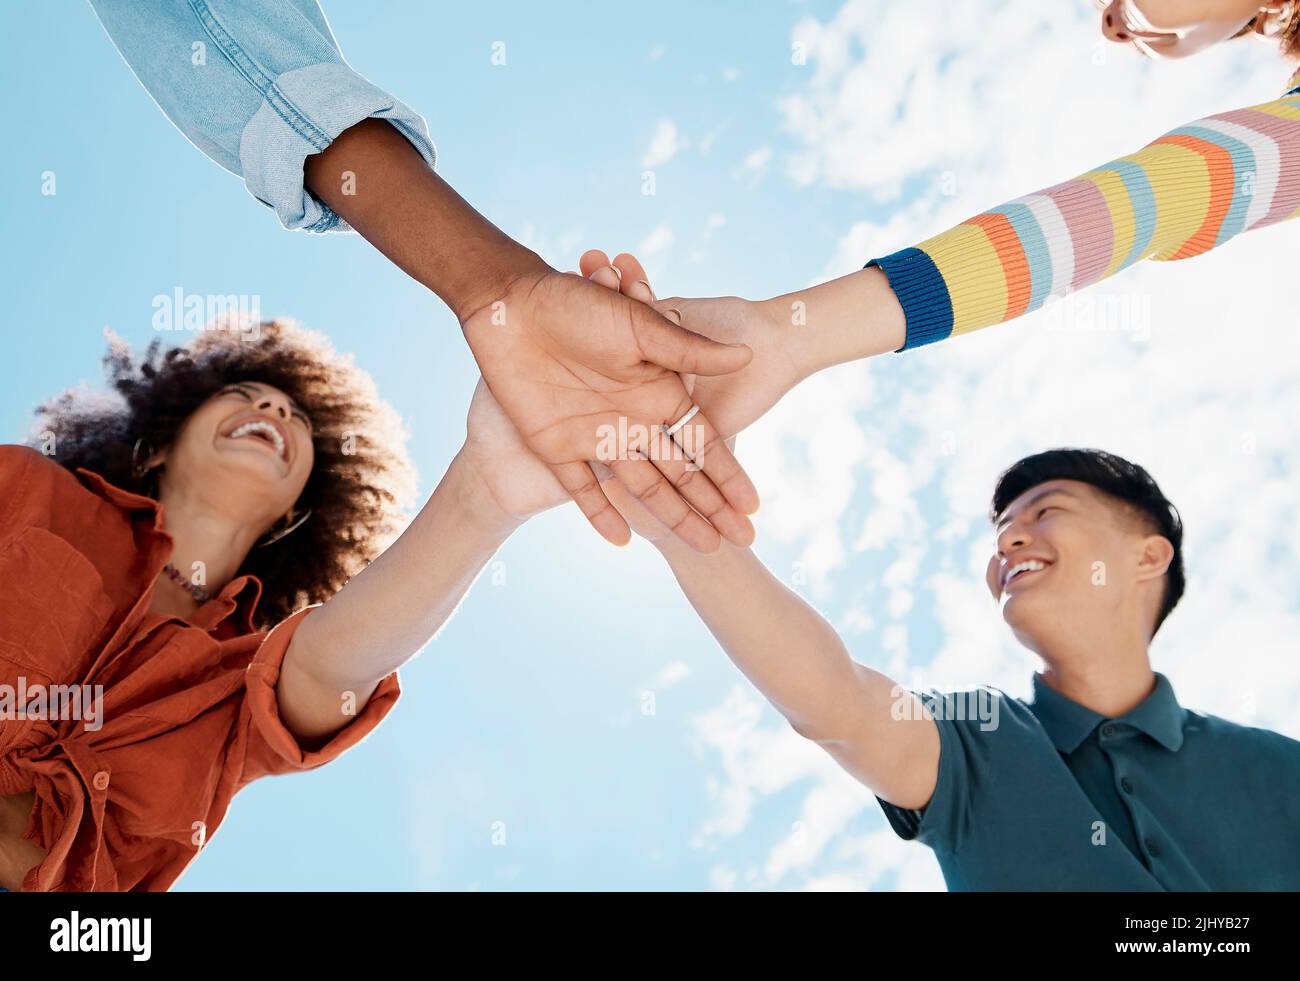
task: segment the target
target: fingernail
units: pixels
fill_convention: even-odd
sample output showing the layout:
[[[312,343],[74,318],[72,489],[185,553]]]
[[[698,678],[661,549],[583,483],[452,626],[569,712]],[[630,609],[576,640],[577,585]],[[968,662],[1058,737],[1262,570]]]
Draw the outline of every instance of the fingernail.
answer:
[[[654,293],[648,282],[642,279],[637,281],[637,283],[644,286],[651,299],[651,302],[656,302],[657,298]]]

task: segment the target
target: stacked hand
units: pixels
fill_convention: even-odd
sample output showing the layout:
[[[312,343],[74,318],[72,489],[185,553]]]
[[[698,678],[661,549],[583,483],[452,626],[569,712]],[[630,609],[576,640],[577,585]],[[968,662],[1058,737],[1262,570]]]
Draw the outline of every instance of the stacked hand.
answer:
[[[747,347],[722,345],[681,329],[647,306],[574,275],[547,269],[516,279],[500,299],[484,305],[463,319],[465,333],[492,395],[534,457],[523,470],[537,477],[532,463],[540,459],[604,537],[620,545],[628,540],[627,524],[610,505],[588,461],[600,458],[611,434],[628,434],[627,444],[603,461],[634,497],[692,547],[705,552],[717,550],[720,533],[741,546],[753,541],[753,528],[745,515],[757,509],[757,493],[704,412],[690,420],[699,435],[692,449],[694,461],[673,448],[659,426],[677,422],[693,405],[680,373],[702,376],[735,372],[752,359]],[[475,401],[482,409],[477,429],[502,436],[482,398]],[[515,508],[519,491],[500,486],[495,490]],[[537,483],[537,501],[543,500],[542,483]]]
[[[588,302],[618,294],[658,311],[666,317],[716,341],[747,344],[754,357],[727,373],[708,375],[697,373],[701,363],[669,353],[670,360],[682,365],[681,375],[667,371],[667,378],[642,367],[667,392],[674,382],[682,391],[676,397],[688,408],[693,399],[713,425],[708,430],[729,437],[759,417],[809,372],[798,362],[795,332],[780,308],[735,297],[655,300],[642,265],[626,253],[611,260],[595,249],[582,256],[580,265],[590,284],[568,274],[564,280],[583,285],[582,298]],[[522,437],[485,383],[480,381],[471,404],[465,453],[492,499],[509,519],[518,522],[575,496],[595,526],[612,541],[620,540],[610,531],[628,527],[652,541],[670,535],[675,520],[679,536],[701,551],[713,550],[698,514],[684,523],[678,510],[655,505],[657,494],[638,494],[636,480],[605,480],[612,472],[601,463],[564,465],[575,475],[569,485],[583,484],[580,494],[572,494],[560,480],[561,469],[547,465]],[[718,481],[718,473],[730,473],[716,487],[734,489],[738,477],[749,485],[730,451],[731,440],[706,447],[703,473]],[[555,418],[552,431],[535,434],[534,443],[558,439],[557,457],[580,450],[583,433],[598,424]],[[731,507],[714,508],[709,520],[732,541],[743,546],[752,542],[752,528]],[[502,382],[508,388],[517,383],[525,399],[547,391],[549,376],[530,377],[526,385],[508,375]],[[691,473],[684,465],[672,475],[684,480],[683,493],[694,503]],[[477,325],[481,337],[491,341],[491,321]],[[601,379],[601,383],[625,398],[627,389]],[[721,455],[723,470],[708,465]],[[616,460],[612,473],[621,476]],[[598,306],[593,319],[605,309]]]
[[[753,352],[752,360],[731,372],[696,377],[693,397],[723,437],[734,435],[770,410],[782,396],[816,369],[806,363],[809,347],[792,322],[789,310],[776,301],[755,302],[733,296],[689,299],[678,297],[656,300],[641,262],[626,252],[611,260],[601,250],[589,250],[579,259],[582,273],[597,283],[647,305],[688,330],[722,343],[747,345]]]
[[[754,535],[746,516],[758,507],[757,493],[722,440],[764,413],[794,383],[821,367],[874,353],[902,329],[888,323],[879,331],[863,331],[863,311],[897,308],[888,287],[864,272],[811,290],[793,306],[815,308],[816,333],[810,334],[781,299],[754,304],[735,298],[654,301],[638,262],[626,255],[611,263],[599,252],[584,257],[583,272],[598,282],[556,271],[487,221],[437,175],[403,135],[382,119],[369,119],[350,128],[304,164],[305,180],[315,194],[392,261],[443,299],[457,315],[489,390],[530,451],[543,462],[603,536],[619,545],[628,539],[629,528],[603,494],[589,461],[606,462],[620,482],[679,537],[701,552],[718,549],[721,536],[746,546]],[[697,376],[696,400],[702,408],[675,437],[662,432],[694,410],[682,376]]]

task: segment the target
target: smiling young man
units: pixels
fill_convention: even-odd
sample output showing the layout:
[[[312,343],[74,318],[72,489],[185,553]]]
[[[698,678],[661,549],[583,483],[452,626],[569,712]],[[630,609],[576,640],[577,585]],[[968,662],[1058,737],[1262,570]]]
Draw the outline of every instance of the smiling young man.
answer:
[[[1183,594],[1182,525],[1176,511],[1144,469],[1112,454],[1090,449],[1055,449],[1022,459],[1000,476],[991,502],[995,539],[986,579],[1014,636],[1040,661],[1029,702],[993,689],[921,697],[852,658],[830,624],[768,571],[750,550],[727,546],[712,556],[685,549],[618,487],[608,492],[630,523],[662,551],[687,596],[733,661],[802,735],[815,741],[875,793],[894,831],[933,848],[950,890],[1292,890],[1300,885],[1300,741],[1188,710],[1179,705],[1168,678],[1151,669],[1148,644]]]

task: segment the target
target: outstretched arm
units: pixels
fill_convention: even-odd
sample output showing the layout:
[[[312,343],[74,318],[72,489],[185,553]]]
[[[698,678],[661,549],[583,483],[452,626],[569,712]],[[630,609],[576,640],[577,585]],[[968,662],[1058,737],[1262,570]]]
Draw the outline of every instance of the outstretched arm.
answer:
[[[470,406],[467,440],[420,513],[399,539],[328,601],[301,621],[286,651],[276,692],[281,717],[300,739],[320,738],[339,730],[350,720],[339,711],[348,691],[359,712],[382,679],[412,658],[448,621],[489,559],[506,539],[528,517],[566,501],[566,494],[547,466],[529,452],[485,385],[480,381]]]
[[[920,699],[879,672],[853,660],[831,625],[786,585],[772,575],[750,549],[723,544],[717,554],[700,555],[687,548],[620,486],[611,481],[605,493],[636,532],[651,541],[667,560],[685,595],[733,662],[800,734],[822,746],[849,772],[884,799],[908,810],[926,806],[936,785],[940,744],[936,724],[927,716]],[[606,256],[593,250],[581,258],[582,271],[608,290],[620,289],[646,303],[653,299],[644,268],[631,256],[619,256],[621,278],[608,269]],[[704,379],[688,377],[684,381],[698,400]],[[761,369],[776,363],[761,360],[766,352],[758,348],[755,365]]]
[[[682,547],[619,487],[609,487],[610,497],[636,531],[651,540],[667,561],[688,600],[732,661],[797,731],[829,752],[845,769],[883,799],[905,809],[925,807],[936,785],[940,744],[937,728],[918,698],[875,669],[854,661],[830,624],[764,566],[751,549],[724,544],[716,554],[700,555]]]
[[[483,218],[433,172],[434,151],[423,119],[347,66],[317,4],[300,0],[150,4],[121,0],[92,0],[96,13],[136,75],[175,124],[214,160],[243,177],[252,195],[274,208],[286,227],[320,231],[354,227],[412,276],[442,297],[456,313],[486,381],[530,448],[546,462],[595,527],[610,541],[625,543],[629,530],[605,499],[587,461],[606,457],[616,476],[694,548],[715,550],[722,534],[743,545],[753,539],[746,515],[757,509],[757,493],[704,416],[694,419],[704,450],[699,471],[687,471],[679,456],[655,455],[652,436],[692,408],[677,372],[727,373],[743,366],[751,356],[744,346],[724,346],[683,330],[651,310],[556,271]],[[609,432],[634,435],[610,449]]]
[[[996,207],[918,245],[871,262],[883,269],[907,316],[907,349],[1016,318],[1066,293],[1086,288],[1144,259],[1175,260],[1201,255],[1243,232],[1294,217],[1300,207],[1300,96],[1298,92],[1263,104],[1206,117],[1173,130],[1137,152],[1102,165],[1073,179]]]
[[[1272,102],[1212,116],[1182,126],[1141,149],[1065,182],[991,209],[918,245],[872,261],[864,269],[811,288],[756,302],[736,297],[693,298],[671,297],[653,303],[657,309],[689,329],[720,340],[745,342],[755,351],[752,363],[732,375],[700,379],[695,395],[720,432],[731,435],[753,422],[801,380],[824,368],[890,351],[902,351],[1019,317],[1070,291],[1084,289],[1144,259],[1179,260],[1217,248],[1242,232],[1286,220],[1300,212],[1300,90]],[[629,255],[612,260],[622,270],[621,287],[626,294],[651,303],[643,268]],[[610,262],[601,252],[590,252],[582,260],[585,275]]]

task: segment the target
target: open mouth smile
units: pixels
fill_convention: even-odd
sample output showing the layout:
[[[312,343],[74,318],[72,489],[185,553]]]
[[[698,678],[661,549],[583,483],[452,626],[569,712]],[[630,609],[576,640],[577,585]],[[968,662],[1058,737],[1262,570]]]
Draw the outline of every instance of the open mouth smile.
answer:
[[[265,417],[257,417],[241,423],[224,435],[230,439],[252,439],[272,449],[280,459],[288,463],[288,442],[282,430],[271,420]]]
[[[1024,560],[1009,567],[1003,577],[1003,588],[1008,589],[1012,584],[1033,576],[1046,569],[1050,563],[1039,560]]]

